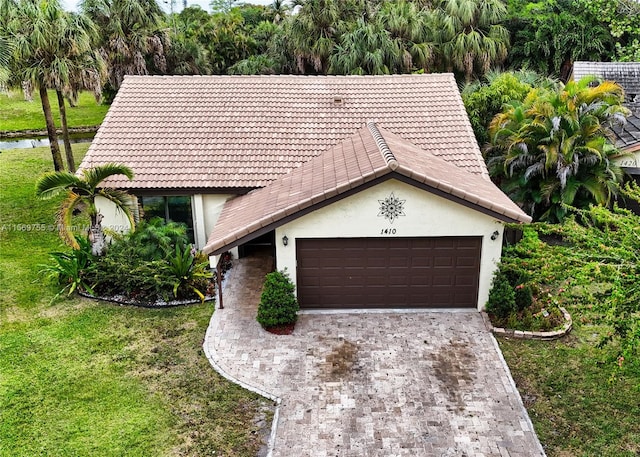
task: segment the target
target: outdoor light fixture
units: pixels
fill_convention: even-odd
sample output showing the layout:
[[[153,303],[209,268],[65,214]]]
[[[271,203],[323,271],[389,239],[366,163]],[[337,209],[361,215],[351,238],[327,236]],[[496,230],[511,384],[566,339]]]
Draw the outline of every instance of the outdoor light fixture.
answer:
[[[284,246],[287,246],[288,245],[288,241],[289,241],[287,236],[285,236],[287,235],[283,236],[282,241]]]
[[[497,230],[493,232],[491,236],[491,240],[495,240],[494,241],[499,237],[499,233]]]

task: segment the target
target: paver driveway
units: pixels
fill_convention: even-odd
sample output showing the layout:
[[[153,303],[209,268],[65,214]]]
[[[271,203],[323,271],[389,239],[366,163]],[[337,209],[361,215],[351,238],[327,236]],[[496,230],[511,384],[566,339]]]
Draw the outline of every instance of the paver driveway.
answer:
[[[229,378],[280,402],[272,437],[273,456],[294,457],[319,456],[539,456],[544,454],[493,338],[485,328],[480,314],[476,312],[433,312],[326,314],[302,314],[292,336],[276,336],[262,330],[255,319],[262,281],[271,264],[271,258],[246,258],[236,263],[224,290],[225,309],[214,312],[204,345],[205,352],[216,369]]]

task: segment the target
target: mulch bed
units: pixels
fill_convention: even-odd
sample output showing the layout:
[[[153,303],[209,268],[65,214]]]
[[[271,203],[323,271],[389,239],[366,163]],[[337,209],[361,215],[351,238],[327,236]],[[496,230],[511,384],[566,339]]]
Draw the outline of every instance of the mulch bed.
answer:
[[[288,324],[286,325],[273,326],[271,327],[265,328],[265,330],[273,334],[280,335],[288,335],[292,334],[294,330],[295,324]]]
[[[127,305],[148,308],[164,308],[182,306],[201,303],[201,299],[189,299],[165,301],[163,300],[158,300],[154,302],[149,302],[139,301],[127,297],[123,295],[109,296],[96,296],[85,292],[79,291],[79,295],[91,299],[116,303],[122,305]],[[216,297],[207,295],[205,298],[205,302],[213,301]]]

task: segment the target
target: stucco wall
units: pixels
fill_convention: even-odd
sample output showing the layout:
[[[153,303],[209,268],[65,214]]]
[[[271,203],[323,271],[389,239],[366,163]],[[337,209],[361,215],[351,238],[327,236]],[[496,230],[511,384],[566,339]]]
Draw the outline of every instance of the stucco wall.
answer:
[[[205,246],[209,236],[219,217],[225,202],[236,195],[230,194],[206,194],[202,196],[202,202],[204,214],[204,226],[205,234],[203,241],[198,243],[198,248],[201,249]],[[237,247],[231,250],[233,257],[238,259],[238,248]]]
[[[95,200],[95,203],[98,210],[103,216],[102,227],[119,233],[128,232],[130,228],[130,224],[128,219],[122,211],[118,210],[114,203],[103,197],[97,196]]]
[[[279,270],[286,268],[294,282],[296,281],[296,238],[398,237],[453,236],[482,236],[482,247],[478,300],[478,310],[482,309],[486,303],[493,275],[501,255],[503,226],[501,222],[489,216],[432,194],[397,180],[390,180],[306,215],[276,229],[276,246],[277,266]],[[391,223],[382,216],[378,216],[380,209],[379,201],[389,197],[392,192],[400,200],[405,200],[403,207],[405,216],[400,216]],[[497,230],[500,236],[495,240],[491,240],[491,234]],[[285,235],[289,238],[288,246],[283,246],[282,239]]]
[[[613,162],[622,167],[636,168],[640,168],[640,151],[635,151],[635,152],[619,157],[613,159]]]

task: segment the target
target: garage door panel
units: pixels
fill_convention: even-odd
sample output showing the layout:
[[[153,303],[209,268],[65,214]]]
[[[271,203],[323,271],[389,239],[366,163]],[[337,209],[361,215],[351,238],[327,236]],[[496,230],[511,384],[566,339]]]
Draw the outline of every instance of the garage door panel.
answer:
[[[450,268],[454,266],[454,258],[451,258],[453,254],[449,254],[445,256],[440,255],[433,258],[433,267],[436,268]]]
[[[469,256],[461,256],[456,258],[456,266],[459,267],[474,267],[476,263],[477,259],[475,257]]]
[[[343,239],[297,239],[297,285],[300,304],[302,308],[373,308],[398,307],[476,307],[481,244],[481,237],[444,237],[440,238],[365,238]]]
[[[435,287],[441,287],[443,286],[450,287],[454,285],[455,278],[451,276],[445,275],[435,275],[433,278],[432,285]]]

